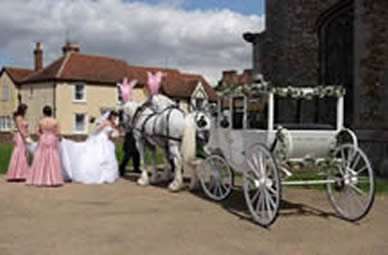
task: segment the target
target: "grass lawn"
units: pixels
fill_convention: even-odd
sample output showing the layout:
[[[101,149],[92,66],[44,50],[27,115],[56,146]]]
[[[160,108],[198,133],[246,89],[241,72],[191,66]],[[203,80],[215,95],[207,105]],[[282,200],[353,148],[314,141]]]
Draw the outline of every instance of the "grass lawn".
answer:
[[[6,173],[8,167],[8,163],[10,159],[12,150],[12,145],[4,144],[0,144],[0,173],[2,174]]]
[[[12,151],[12,145],[8,144],[0,144],[0,174],[4,174],[7,172],[8,166]],[[116,155],[119,162],[121,161],[123,155],[122,148],[122,144],[117,142],[116,147]],[[162,153],[159,151],[157,151],[157,164],[163,164],[164,162]],[[146,162],[149,164],[151,161],[151,153],[148,151],[146,151]],[[132,164],[131,159],[128,165],[131,166]]]

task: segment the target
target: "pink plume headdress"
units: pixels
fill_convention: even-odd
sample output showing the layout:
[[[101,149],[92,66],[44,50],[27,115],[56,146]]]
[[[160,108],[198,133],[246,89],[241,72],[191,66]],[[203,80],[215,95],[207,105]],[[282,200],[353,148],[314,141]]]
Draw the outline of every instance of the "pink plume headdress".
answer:
[[[132,91],[136,84],[137,84],[137,80],[133,80],[129,82],[128,81],[127,77],[125,77],[122,83],[117,83],[117,85],[120,89],[123,101],[127,101],[132,99]]]
[[[148,88],[150,95],[154,95],[157,94],[160,88],[162,79],[166,74],[159,71],[155,73],[157,74],[153,74],[149,72],[147,72],[148,78]]]

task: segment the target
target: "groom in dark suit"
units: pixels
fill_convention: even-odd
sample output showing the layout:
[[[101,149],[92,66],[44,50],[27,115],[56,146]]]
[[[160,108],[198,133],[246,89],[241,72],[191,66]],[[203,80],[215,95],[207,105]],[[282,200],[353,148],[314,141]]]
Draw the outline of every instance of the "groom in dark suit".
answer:
[[[121,162],[119,170],[120,172],[120,176],[124,176],[126,171],[126,167],[129,160],[132,156],[132,161],[135,173],[140,173],[140,168],[139,170],[140,164],[140,156],[136,146],[136,142],[133,136],[133,135],[132,131],[127,131],[125,135],[124,141],[123,148],[122,147],[124,153],[123,158]]]

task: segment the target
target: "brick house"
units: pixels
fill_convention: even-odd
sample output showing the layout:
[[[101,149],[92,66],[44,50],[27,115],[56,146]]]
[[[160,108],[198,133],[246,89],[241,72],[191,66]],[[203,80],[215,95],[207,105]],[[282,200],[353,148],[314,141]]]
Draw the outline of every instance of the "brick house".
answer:
[[[63,55],[47,66],[43,68],[43,52],[38,42],[34,51],[34,70],[10,67],[3,67],[0,73],[0,88],[1,94],[0,109],[0,132],[9,132],[12,128],[11,117],[19,102],[26,103],[29,107],[28,113],[26,117],[30,125],[30,132],[35,133],[36,129],[36,124],[42,115],[41,111],[44,105],[49,105],[53,107],[56,117],[59,121],[62,134],[67,135],[85,135],[90,131],[91,127],[88,120],[92,116],[96,117],[106,110],[118,108],[120,101],[120,96],[116,83],[121,81],[125,77],[131,80],[136,78],[139,82],[134,89],[134,100],[141,102],[147,98],[148,92],[146,87],[147,77],[147,72],[163,71],[167,74],[162,83],[161,92],[175,100],[184,110],[189,111],[191,104],[200,104],[216,100],[216,94],[214,90],[201,75],[182,73],[175,69],[135,66],[128,65],[125,61],[110,57],[91,55],[80,53],[78,45],[73,43],[68,43],[62,48]]]
[[[251,69],[246,69],[240,74],[235,70],[227,70],[222,72],[222,76],[220,80],[217,85],[217,89],[221,90],[237,84],[243,85],[246,84],[252,84],[253,82],[253,70]]]

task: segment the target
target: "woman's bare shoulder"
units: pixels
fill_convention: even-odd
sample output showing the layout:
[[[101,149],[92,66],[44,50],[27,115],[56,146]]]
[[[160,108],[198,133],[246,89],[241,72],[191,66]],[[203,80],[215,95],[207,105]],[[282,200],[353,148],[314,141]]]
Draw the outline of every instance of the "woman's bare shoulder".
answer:
[[[20,122],[24,120],[25,119],[21,116],[20,115],[16,116],[15,120],[16,122]]]

